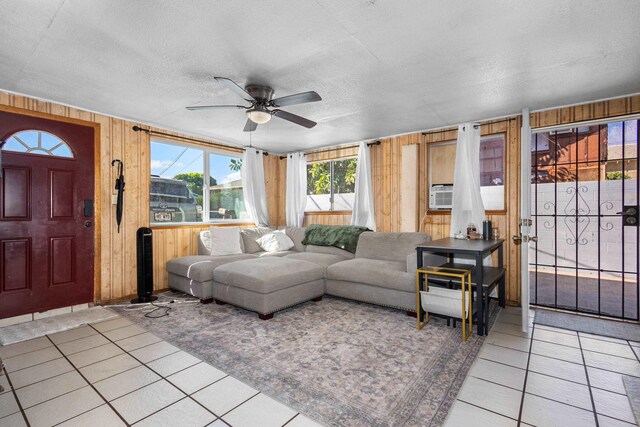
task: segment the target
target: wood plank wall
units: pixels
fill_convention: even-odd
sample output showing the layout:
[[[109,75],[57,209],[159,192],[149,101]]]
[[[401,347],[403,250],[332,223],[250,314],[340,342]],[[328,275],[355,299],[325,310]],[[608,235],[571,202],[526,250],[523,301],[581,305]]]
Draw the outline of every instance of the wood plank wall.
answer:
[[[505,134],[505,212],[487,215],[487,219],[491,221],[493,226],[498,228],[501,238],[505,238],[504,257],[505,264],[508,268],[507,291],[507,301],[512,304],[517,304],[520,297],[519,275],[520,271],[518,259],[519,255],[519,248],[511,242],[511,236],[517,233],[518,229],[519,207],[518,192],[520,181],[519,156],[520,132],[521,120],[519,116],[511,120],[492,123],[481,123],[481,136],[501,133]],[[421,200],[420,208],[423,213],[428,209],[428,186],[429,166],[427,145],[433,143],[457,139],[457,129],[447,129],[440,132],[424,135],[424,148],[420,163],[420,169],[425,173],[420,175],[421,183]],[[426,216],[422,225],[424,231],[434,239],[450,236],[450,214],[434,214]]]
[[[400,231],[401,146],[409,144],[419,144],[418,193],[419,212],[424,213],[428,206],[428,155],[427,144],[457,139],[457,130],[452,128],[425,135],[417,133],[382,139],[380,145],[371,147],[373,189],[374,195],[376,224],[379,231]],[[502,238],[506,238],[505,247],[505,260],[508,270],[507,300],[511,304],[520,304],[520,286],[519,247],[511,243],[511,236],[518,233],[520,171],[520,134],[521,118],[514,115],[514,121],[495,123],[482,123],[481,134],[486,135],[504,132],[506,137],[506,155],[505,187],[506,197],[505,212],[488,215],[494,226],[498,227]],[[531,128],[550,126],[640,113],[640,95],[623,98],[531,113]],[[450,215],[427,215],[423,221],[422,230],[434,238],[449,236]],[[350,213],[341,212],[333,215],[325,213],[308,213],[305,217],[305,225],[316,223],[335,225],[348,224],[350,220]],[[337,153],[326,153],[316,160],[326,160],[340,157]]]
[[[100,177],[95,187],[102,205],[96,205],[96,222],[100,221],[101,233],[95,238],[99,241],[100,263],[95,270],[97,287],[94,298],[95,303],[121,299],[135,294],[137,285],[135,236],[138,227],[149,227],[150,138],[146,133],[133,131],[132,127],[137,124],[132,122],[57,104],[11,94],[0,91],[0,106],[8,107],[42,114],[51,119],[76,119],[99,125],[100,133]],[[167,288],[165,265],[167,260],[173,257],[197,253],[197,234],[209,226],[182,226],[184,227],[154,228],[154,290]],[[276,194],[275,199],[270,199],[270,213],[275,222],[280,222],[279,215],[284,216],[284,203],[277,202],[284,169],[272,166],[278,163],[278,156],[265,156],[265,166],[268,194]],[[124,172],[126,181],[125,198],[125,210],[120,232],[116,231],[115,217],[115,206],[111,204],[111,195],[115,193],[116,168],[111,166],[112,159],[121,159],[124,163]],[[188,136],[162,129],[151,128],[177,136]]]
[[[57,104],[0,92],[0,105],[66,118],[77,119],[100,125],[100,178],[96,185],[103,206],[96,213],[101,223],[100,244],[101,262],[96,271],[96,280],[100,285],[96,293],[96,302],[119,299],[134,294],[136,287],[135,234],[138,227],[148,226],[150,156],[149,135],[131,130],[134,123]],[[400,226],[401,146],[408,144],[419,144],[418,199],[420,213],[424,212],[428,204],[428,174],[427,143],[456,139],[456,129],[450,129],[424,136],[418,133],[383,139],[380,145],[371,147],[376,221],[379,231],[398,231]],[[508,238],[517,232],[518,207],[520,119],[506,123],[482,126],[482,135],[505,131],[508,140],[506,181],[507,191],[507,209],[505,214],[491,215],[490,219],[499,227],[501,236]],[[640,113],[640,96],[624,98],[538,112],[531,115],[532,128]],[[166,288],[165,262],[173,257],[197,253],[197,233],[208,226],[184,226],[154,230],[154,289]],[[264,161],[268,205],[272,225],[285,225],[286,160],[281,160],[276,156],[266,156]],[[124,160],[127,184],[125,195],[126,210],[120,234],[115,230],[114,207],[110,203],[116,171],[109,163],[116,158]],[[507,242],[506,260],[509,270],[507,297],[512,304],[519,301],[518,248]],[[431,215],[426,218],[423,225],[424,231],[436,238],[448,235],[450,221],[448,215]],[[333,214],[308,213],[305,218],[305,224],[349,224],[351,215],[347,211]],[[308,161],[326,160],[357,155],[357,148],[308,155]]]

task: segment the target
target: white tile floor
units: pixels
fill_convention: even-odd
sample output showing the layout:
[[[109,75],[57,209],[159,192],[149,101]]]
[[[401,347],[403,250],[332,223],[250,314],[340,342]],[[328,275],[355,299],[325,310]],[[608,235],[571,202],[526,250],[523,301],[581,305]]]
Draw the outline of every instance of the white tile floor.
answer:
[[[529,334],[521,331],[521,309],[508,307],[502,311],[482,347],[448,416],[445,426],[451,427],[466,426],[557,426],[568,427],[607,426],[630,427],[636,425],[622,381],[624,375],[640,376],[640,343],[632,342],[533,324],[533,312],[531,313]]]
[[[274,426],[301,427],[318,425],[313,421],[223,372],[119,317],[108,321],[82,327],[0,348],[0,354],[6,366],[6,375],[0,377],[0,384],[6,388],[0,395],[0,426],[35,426],[189,426]],[[519,308],[507,308],[501,312],[469,373],[444,425],[451,427],[464,426],[631,426],[635,424],[622,381],[623,374],[640,377],[640,343],[631,342],[532,324],[529,334],[521,332]]]
[[[115,319],[82,327],[11,345],[0,347],[0,355],[6,366],[5,375],[0,377],[0,383],[6,390],[0,394],[0,426],[108,426],[274,426],[303,427],[318,426],[315,422],[232,377],[119,317]]]

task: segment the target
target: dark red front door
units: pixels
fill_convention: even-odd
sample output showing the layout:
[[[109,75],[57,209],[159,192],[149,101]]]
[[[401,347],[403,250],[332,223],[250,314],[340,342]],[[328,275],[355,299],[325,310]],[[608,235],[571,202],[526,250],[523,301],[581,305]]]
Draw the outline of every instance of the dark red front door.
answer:
[[[91,127],[0,111],[0,139],[7,141],[2,150],[0,188],[0,318],[41,311],[93,301],[94,277],[94,129]]]

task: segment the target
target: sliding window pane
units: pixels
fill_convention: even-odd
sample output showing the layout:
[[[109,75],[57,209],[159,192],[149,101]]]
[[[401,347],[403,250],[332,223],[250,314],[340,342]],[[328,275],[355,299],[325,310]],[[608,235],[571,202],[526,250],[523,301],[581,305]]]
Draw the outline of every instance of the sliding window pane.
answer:
[[[152,224],[191,222],[202,221],[203,179],[203,150],[187,146],[152,140],[151,145],[150,213],[150,220]]]
[[[242,182],[240,172],[242,161],[241,157],[225,154],[213,153],[209,155],[210,175],[210,182],[209,219],[215,222],[220,222],[238,220],[248,220],[249,216],[245,208]]]

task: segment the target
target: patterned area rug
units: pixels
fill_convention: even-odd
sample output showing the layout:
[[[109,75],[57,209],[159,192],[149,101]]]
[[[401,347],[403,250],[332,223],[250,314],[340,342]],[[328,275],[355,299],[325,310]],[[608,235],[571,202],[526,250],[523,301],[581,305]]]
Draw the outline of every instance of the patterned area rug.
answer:
[[[434,317],[423,331],[416,330],[415,320],[401,311],[326,296],[320,303],[310,302],[276,313],[273,319],[263,322],[253,313],[227,305],[172,304],[173,309],[168,316],[155,319],[144,318],[144,311],[127,311],[122,306],[113,309],[151,332],[316,420],[327,425],[346,426],[384,426],[399,425],[438,426],[442,424],[483,341],[482,337],[472,335],[465,344],[460,341],[460,325],[455,329],[446,326],[446,321]],[[499,310],[493,305],[492,322]],[[160,300],[172,297],[166,293]]]

